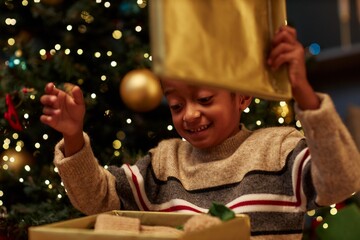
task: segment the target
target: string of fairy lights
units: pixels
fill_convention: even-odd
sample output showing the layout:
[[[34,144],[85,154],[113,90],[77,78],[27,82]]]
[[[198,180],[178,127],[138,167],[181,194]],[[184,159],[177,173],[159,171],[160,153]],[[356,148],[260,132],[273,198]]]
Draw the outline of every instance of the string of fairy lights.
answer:
[[[31,174],[33,161],[32,154],[26,153],[24,143],[19,137],[19,133],[14,132],[11,137],[7,137],[2,141],[1,162],[0,168],[4,171],[12,171],[21,172],[23,169],[27,173]],[[61,45],[60,43],[55,43],[52,49],[40,49],[38,52],[40,59],[44,61],[53,56],[60,53],[67,55],[75,54],[82,55],[86,52],[86,49],[71,49]],[[288,124],[293,121],[293,112],[291,103],[284,101],[280,101],[274,110],[279,124]],[[24,60],[22,51],[19,49],[15,51],[14,56],[5,62],[5,66],[11,68],[17,66],[25,71],[27,67],[26,61]],[[43,183],[44,187],[50,190],[56,191],[56,199],[62,199],[66,193],[63,183],[52,182],[50,179],[45,179]],[[120,156],[121,152],[120,150],[123,146],[123,141],[126,137],[126,133],[120,129],[116,135],[116,139],[113,140],[112,145],[114,156]],[[95,59],[99,59],[103,57],[110,59],[108,67],[113,68],[120,64],[117,59],[112,59],[113,51],[109,50],[105,52],[96,51],[91,54]],[[40,151],[43,144],[51,137],[45,132],[39,135],[40,139],[34,143],[34,148]],[[317,43],[312,43],[306,48],[309,55],[318,55],[321,51],[321,46]],[[88,30],[84,23],[75,29],[72,25],[66,25],[66,31],[78,31],[82,34]],[[91,23],[95,18],[88,11],[81,11],[81,17],[85,23]],[[123,34],[120,29],[114,29],[112,33],[113,40],[122,40]],[[5,24],[9,26],[16,26],[18,20],[14,18],[5,18]],[[96,3],[105,8],[111,7],[111,1],[96,0]],[[38,98],[37,91],[28,91],[27,96],[30,100],[34,100]],[[5,192],[0,188],[0,207],[4,205],[3,199],[6,194],[12,194]],[[137,0],[137,4],[139,8],[147,8],[147,1],[143,0]],[[16,37],[12,37],[7,40],[8,47],[16,45]],[[336,204],[333,204],[329,210],[331,215],[336,215],[337,211]],[[150,53],[144,51],[143,58],[152,61],[152,57]],[[22,114],[21,118],[25,119],[29,119],[31,115],[30,111]],[[107,81],[109,78],[105,72],[99,80],[103,82]],[[143,28],[140,24],[134,27],[135,32],[140,33]],[[263,120],[259,119],[254,122],[259,128],[264,124]],[[174,131],[174,126],[171,124],[164,126],[168,131]],[[20,183],[24,183],[27,179],[21,175],[17,177]],[[308,217],[316,216],[316,210],[308,211]],[[95,102],[97,97],[96,93],[90,93],[89,96]],[[248,107],[244,110],[244,114],[251,114],[252,109]],[[25,7],[29,6],[29,1],[22,0],[21,4]],[[130,125],[134,122],[131,118],[127,118],[125,123]],[[261,99],[255,97],[254,104],[261,104]],[[322,223],[323,217],[318,215],[315,220]],[[301,129],[301,123],[297,120],[295,124],[298,129]],[[52,167],[53,173],[58,173],[57,167]],[[40,4],[42,0],[34,0],[34,4]],[[77,83],[81,86],[83,79],[78,79]],[[323,228],[329,227],[324,221]],[[103,115],[110,114],[108,109]],[[109,167],[105,164],[104,168]]]

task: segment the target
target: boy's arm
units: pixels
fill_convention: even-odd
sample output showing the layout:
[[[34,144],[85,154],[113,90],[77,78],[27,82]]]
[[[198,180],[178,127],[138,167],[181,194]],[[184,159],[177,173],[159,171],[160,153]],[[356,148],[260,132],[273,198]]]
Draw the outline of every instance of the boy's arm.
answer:
[[[328,95],[324,94],[317,94],[321,104],[319,109],[302,111],[296,104],[295,108],[298,118],[301,122],[304,131],[311,155],[311,170],[312,180],[317,193],[317,197],[316,202],[320,205],[325,206],[342,201],[349,197],[352,193],[360,190],[360,154],[356,145],[346,127],[337,113],[332,101]]]
[[[92,151],[89,138],[83,132],[83,121],[85,113],[85,105],[83,95],[81,89],[77,86],[73,86],[71,90],[66,92],[60,89],[57,89],[53,83],[48,83],[45,88],[45,93],[40,100],[44,106],[43,111],[43,115],[39,118],[43,123],[48,125],[63,134],[63,139],[55,148],[55,156],[54,163],[57,167],[60,175],[72,204],[78,209],[87,214],[93,214],[120,208],[119,199],[116,192],[115,183],[115,177],[99,165]]]
[[[55,148],[55,156],[54,163],[58,170],[67,193],[74,207],[86,214],[95,214],[120,208],[120,201],[116,191],[115,178],[111,173],[100,166],[91,149],[89,137],[83,132],[84,145],[80,150],[68,157],[65,157],[64,152],[64,140],[60,141]]]
[[[328,205],[342,201],[349,197],[353,192],[360,190],[360,157],[359,152],[350,134],[337,113],[335,108],[329,96],[316,93],[308,82],[305,63],[305,56],[303,46],[297,41],[296,30],[288,26],[283,26],[275,35],[273,41],[273,47],[268,59],[269,66],[275,70],[285,63],[288,67],[289,78],[292,89],[292,94],[296,103],[295,107],[297,115],[303,127],[311,155],[311,172],[312,178],[317,194],[317,203],[321,205]]]

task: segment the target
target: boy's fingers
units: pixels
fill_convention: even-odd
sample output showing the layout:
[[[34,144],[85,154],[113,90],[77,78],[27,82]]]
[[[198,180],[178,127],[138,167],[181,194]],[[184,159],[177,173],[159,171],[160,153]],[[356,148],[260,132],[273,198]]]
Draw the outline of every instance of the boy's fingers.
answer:
[[[40,101],[43,105],[51,107],[56,107],[56,103],[57,97],[53,95],[43,95],[40,99]]]
[[[44,107],[43,110],[43,114],[46,115],[50,116],[51,115],[56,115],[59,111],[60,110],[49,107]]]
[[[279,51],[275,56],[275,53],[272,59],[271,57],[271,62],[270,66],[275,69],[279,68],[282,65],[287,63],[289,64],[294,63],[298,64],[304,62],[304,52],[300,45],[297,46],[289,45],[287,47],[283,47],[285,48]]]
[[[44,95],[40,97],[40,102],[44,105],[50,105],[50,95]]]
[[[295,38],[297,38],[297,33],[296,29],[291,27],[287,25],[280,28],[282,29],[280,30],[285,31],[289,33]]]
[[[76,104],[81,105],[85,104],[84,103],[84,98],[81,90],[78,86],[74,86],[71,91],[72,96]]]
[[[60,92],[59,91],[55,86],[53,83],[48,83],[45,88],[45,92],[48,94],[56,95]]]
[[[280,33],[286,33],[290,35],[294,38],[297,39],[297,33],[296,29],[286,25],[282,26],[278,29],[278,30],[275,35],[279,34]]]
[[[274,69],[278,69],[281,66],[286,63],[289,63],[290,62],[292,58],[292,54],[290,53],[285,53],[281,54],[274,59],[272,65],[270,66]]]
[[[293,45],[285,43],[281,43],[276,47],[272,49],[268,58],[268,63],[272,68],[274,64],[274,63],[278,57],[289,52],[293,51],[294,47]]]
[[[282,33],[280,33],[275,36],[274,37],[272,43],[273,46],[276,46],[280,44],[285,42],[286,43],[295,44],[296,42],[296,38],[295,38],[290,34],[286,32]]]
[[[50,126],[51,125],[52,121],[53,118],[50,116],[45,115],[41,115],[40,118],[40,120],[41,122]]]
[[[290,28],[290,27],[285,28],[284,26],[284,28],[280,28],[280,29],[275,35],[272,41],[272,45],[275,46],[283,42],[292,43],[290,44],[295,44],[297,41],[297,35],[295,30]]]

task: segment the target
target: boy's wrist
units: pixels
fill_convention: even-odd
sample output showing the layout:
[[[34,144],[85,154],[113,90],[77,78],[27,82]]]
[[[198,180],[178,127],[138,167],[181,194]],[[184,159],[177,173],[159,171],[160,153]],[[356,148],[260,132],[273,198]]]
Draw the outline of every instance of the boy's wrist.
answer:
[[[64,142],[64,153],[65,157],[68,157],[76,153],[82,149],[85,143],[84,137],[83,135],[83,131],[80,131],[76,133],[71,135],[69,135],[63,134]]]
[[[320,100],[319,98],[313,89],[309,84],[305,85],[302,85],[301,88],[296,88],[292,90],[294,99],[297,103],[299,108],[302,110],[314,110],[319,108],[320,106]]]

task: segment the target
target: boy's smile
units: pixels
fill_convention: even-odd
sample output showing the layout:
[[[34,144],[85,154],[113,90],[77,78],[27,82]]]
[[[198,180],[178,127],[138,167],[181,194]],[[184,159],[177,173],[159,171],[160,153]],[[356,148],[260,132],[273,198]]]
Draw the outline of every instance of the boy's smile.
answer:
[[[200,128],[194,129],[187,129],[188,132],[193,133],[197,133],[205,130],[209,128],[210,125],[204,125],[202,126],[198,127]]]

